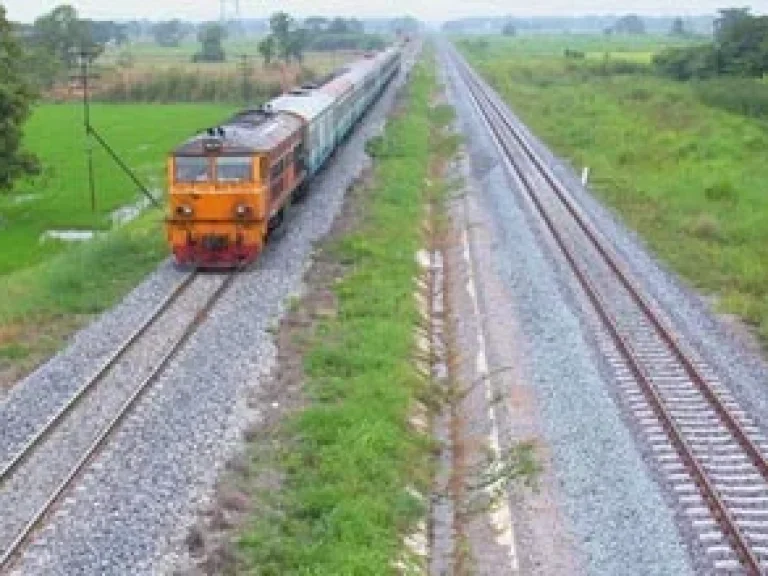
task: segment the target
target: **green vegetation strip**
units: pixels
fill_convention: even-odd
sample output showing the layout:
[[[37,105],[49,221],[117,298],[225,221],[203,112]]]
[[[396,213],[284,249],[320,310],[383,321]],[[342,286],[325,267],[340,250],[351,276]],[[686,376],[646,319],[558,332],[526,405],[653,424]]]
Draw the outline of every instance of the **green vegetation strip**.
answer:
[[[408,489],[427,491],[430,477],[429,440],[410,426],[408,417],[427,384],[413,366],[415,331],[419,318],[414,296],[417,267],[414,255],[423,243],[424,192],[430,159],[431,125],[429,98],[435,86],[434,73],[421,65],[413,71],[405,112],[390,121],[385,134],[370,147],[377,161],[364,218],[358,229],[334,244],[332,253],[344,267],[345,274],[333,286],[337,302],[335,314],[316,321],[303,358],[308,406],[285,423],[278,467],[284,479],[278,494],[264,494],[275,500],[267,512],[259,511],[240,542],[250,573],[275,575],[292,574],[334,575],[351,574],[391,574],[403,549],[402,538],[424,514],[425,503]]]
[[[0,347],[0,385],[10,384],[12,380],[60,348],[69,334],[86,323],[92,315],[104,311],[116,303],[167,255],[159,212],[153,211],[122,229],[104,237],[69,249],[40,264],[0,277]]]
[[[531,56],[529,47],[513,41],[461,45],[476,67],[536,132],[560,154],[571,159],[576,168],[589,165],[593,173],[592,187],[645,238],[652,248],[697,288],[716,297],[721,311],[737,314],[757,330],[764,342],[768,342],[768,199],[763,182],[768,181],[768,166],[763,155],[768,146],[768,130],[762,121],[709,106],[701,95],[702,85],[673,82],[619,66],[569,60],[559,51]],[[732,95],[745,91],[745,79],[732,79]],[[720,93],[731,79],[717,80]],[[610,42],[604,40],[606,53],[610,51]]]

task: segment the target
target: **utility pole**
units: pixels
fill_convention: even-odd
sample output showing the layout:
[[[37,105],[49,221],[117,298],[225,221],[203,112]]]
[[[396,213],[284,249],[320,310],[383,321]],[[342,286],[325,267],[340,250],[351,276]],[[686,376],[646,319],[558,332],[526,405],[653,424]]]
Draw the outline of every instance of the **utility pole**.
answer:
[[[242,54],[238,57],[240,58],[239,66],[242,76],[242,98],[245,106],[248,106],[250,99],[250,73],[249,56],[246,54]]]
[[[83,118],[86,141],[86,147],[87,165],[90,199],[92,212],[96,212],[96,199],[95,180],[93,158],[93,133],[90,115],[90,87],[89,80],[98,78],[99,76],[91,73],[90,67],[97,53],[95,47],[87,47],[83,46],[79,50],[75,50],[74,54],[77,58],[77,63],[79,67],[79,74],[71,77],[82,90],[83,114]]]
[[[90,67],[98,53],[98,47],[93,46],[80,48],[71,53],[77,58],[77,64],[79,68],[79,74],[71,76],[71,80],[77,81],[77,86],[81,87],[83,91],[82,99],[84,111],[83,115],[86,140],[86,147],[89,187],[92,212],[96,212],[96,191],[93,158],[94,142],[101,146],[113,160],[134,183],[139,189],[156,207],[160,207],[159,203],[136,175],[109,145],[93,126],[91,121],[90,104],[90,85],[89,80],[99,78],[98,74],[91,73]]]

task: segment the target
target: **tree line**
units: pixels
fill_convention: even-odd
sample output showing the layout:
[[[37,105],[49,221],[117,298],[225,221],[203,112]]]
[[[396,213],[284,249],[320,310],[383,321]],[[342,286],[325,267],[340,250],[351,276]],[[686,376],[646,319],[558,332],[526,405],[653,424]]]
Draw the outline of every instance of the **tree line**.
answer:
[[[302,62],[306,51],[311,50],[320,51],[353,49],[374,50],[383,48],[386,43],[381,36],[365,33],[364,24],[356,19],[312,17],[305,20],[301,23],[282,11],[272,15],[269,21],[269,34],[259,42],[258,49],[266,65],[281,61],[289,64],[293,61]]]
[[[768,72],[768,16],[753,16],[748,8],[732,8],[720,11],[714,25],[714,37],[712,42],[695,46],[665,50],[654,58],[654,67],[661,74],[678,80],[701,79],[723,76],[736,76],[760,78]]]

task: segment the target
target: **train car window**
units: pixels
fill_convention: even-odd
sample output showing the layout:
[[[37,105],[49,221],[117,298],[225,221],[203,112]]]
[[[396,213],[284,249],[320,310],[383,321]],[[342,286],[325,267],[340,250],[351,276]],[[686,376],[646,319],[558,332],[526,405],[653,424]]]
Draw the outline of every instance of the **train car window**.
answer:
[[[206,182],[211,180],[211,173],[209,161],[207,157],[180,157],[175,157],[175,178],[177,182],[183,182],[187,183],[196,182]]]
[[[221,182],[244,182],[252,180],[252,159],[249,157],[218,157],[216,160],[216,172],[217,180]]]

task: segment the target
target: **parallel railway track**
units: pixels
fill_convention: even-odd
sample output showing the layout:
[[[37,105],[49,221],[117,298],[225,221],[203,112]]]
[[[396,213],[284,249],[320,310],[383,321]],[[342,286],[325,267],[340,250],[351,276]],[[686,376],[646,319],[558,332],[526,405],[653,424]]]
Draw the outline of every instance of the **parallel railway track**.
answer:
[[[211,291],[212,277],[190,272],[149,316],[50,418],[5,462],[0,462],[0,508],[4,511],[0,521],[0,571],[7,569],[62,499],[89,465],[105,447],[114,433],[136,408],[140,400],[158,380],[243,269],[238,269],[217,278]],[[202,293],[196,293],[197,282],[203,282]],[[62,454],[69,454],[62,463]]]
[[[508,169],[573,271],[599,319],[598,344],[616,373],[621,388],[620,395],[636,419],[658,465],[672,489],[685,522],[699,541],[693,546],[706,552],[705,562],[713,574],[768,574],[768,440],[719,380],[711,367],[679,338],[663,311],[649,298],[621,260],[531,144],[526,132],[497,96],[452,49],[448,58],[461,77],[504,157]]]

